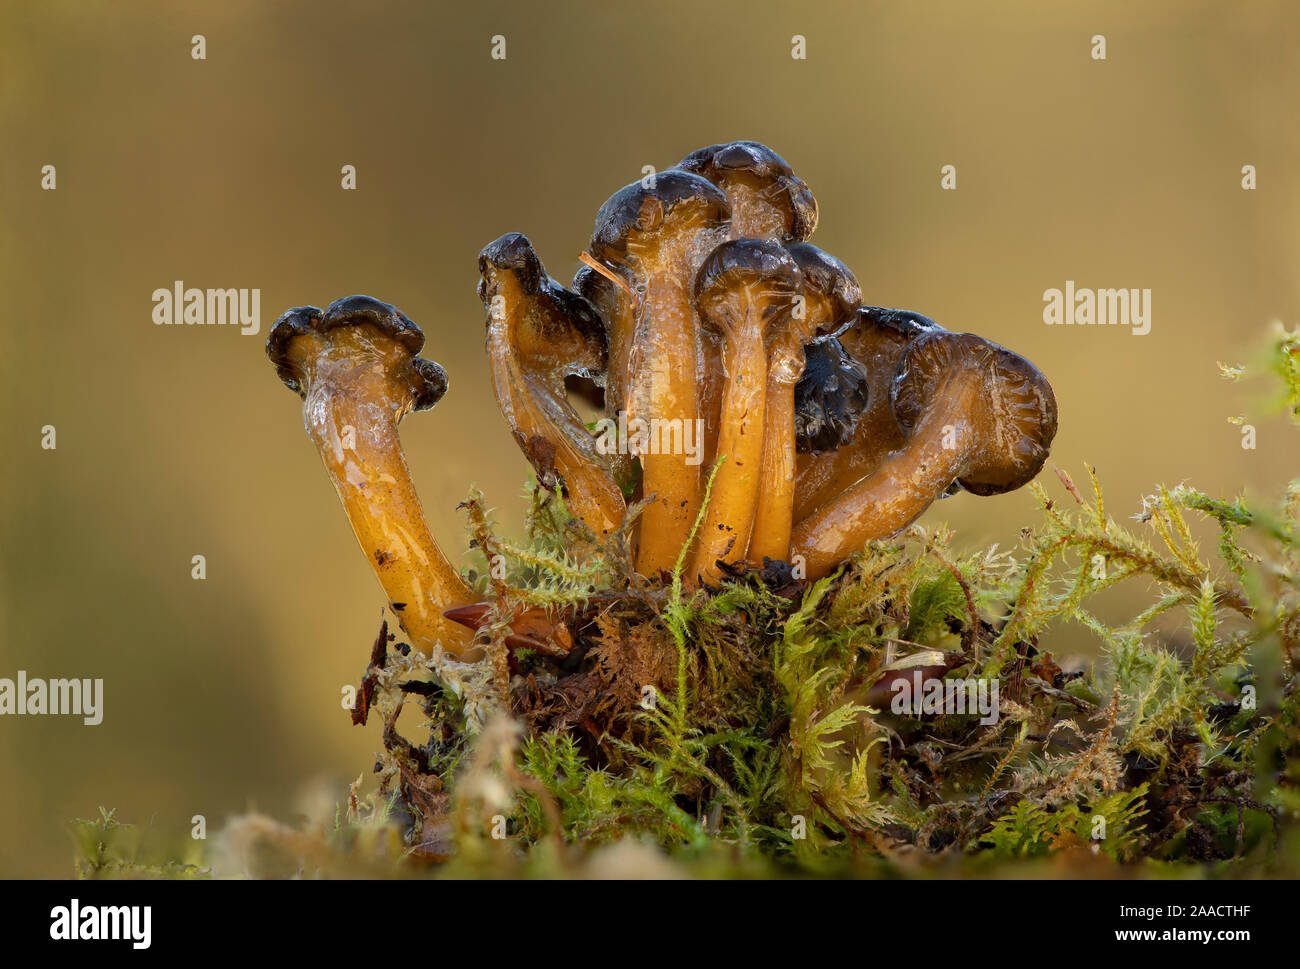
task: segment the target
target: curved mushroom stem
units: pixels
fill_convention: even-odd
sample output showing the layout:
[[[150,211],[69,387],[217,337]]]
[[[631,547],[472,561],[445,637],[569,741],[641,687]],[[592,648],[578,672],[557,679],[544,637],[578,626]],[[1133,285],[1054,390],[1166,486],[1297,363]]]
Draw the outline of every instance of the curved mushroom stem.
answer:
[[[306,432],[316,447],[342,503],[356,537],[412,644],[430,654],[438,643],[451,654],[464,655],[473,649],[467,629],[442,617],[447,607],[471,601],[471,591],[432,538],[408,471],[397,432],[398,422],[415,407],[416,393],[408,376],[410,353],[382,339],[373,327],[353,326],[334,330],[326,335],[306,333],[294,338],[286,353],[296,370],[304,399],[303,413]]]
[[[627,506],[614,478],[609,457],[599,452],[596,442],[569,403],[564,384],[566,372],[599,372],[605,368],[604,349],[598,346],[595,311],[584,300],[550,281],[525,236],[510,233],[485,248],[480,256],[481,294],[487,313],[487,346],[495,395],[505,419],[542,485],[557,490],[562,486],[569,510],[600,538],[608,537],[622,522]],[[579,324],[583,318],[588,322],[586,333]]]
[[[793,551],[805,559],[808,577],[820,577],[867,541],[892,536],[914,520],[955,483],[977,495],[1000,494],[1023,486],[1042,469],[1057,428],[1057,407],[1049,383],[1029,361],[973,334],[932,330],[911,341],[900,361],[891,396],[891,411],[908,443],[888,454],[873,472],[799,521],[793,536]]]
[[[567,508],[599,538],[607,538],[621,523],[626,507],[622,493],[610,473],[608,460],[597,452],[595,441],[550,378],[527,370],[498,331],[490,326],[488,344],[492,365],[492,377],[499,404],[522,451],[537,471],[539,481],[545,486],[563,490]]]
[[[803,557],[808,579],[821,578],[868,541],[889,538],[913,522],[965,471],[967,463],[979,443],[970,405],[978,392],[980,376],[963,373],[952,376],[944,393],[916,427],[909,444],[889,454],[873,472],[797,522],[792,535],[791,554]]]
[[[801,455],[797,463],[794,517],[798,521],[876,469],[892,451],[902,448],[906,439],[891,410],[890,391],[899,363],[909,343],[923,333],[943,329],[928,318],[908,311],[868,306],[861,308],[857,319],[837,337],[846,351],[865,367],[868,383],[867,407],[858,422],[852,441],[824,453]]]

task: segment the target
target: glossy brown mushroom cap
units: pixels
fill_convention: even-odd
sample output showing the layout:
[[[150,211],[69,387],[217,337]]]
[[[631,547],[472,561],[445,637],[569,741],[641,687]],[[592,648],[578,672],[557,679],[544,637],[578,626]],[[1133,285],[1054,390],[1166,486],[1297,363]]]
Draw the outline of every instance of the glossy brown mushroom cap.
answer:
[[[586,265],[582,265],[575,274],[571,286],[573,292],[587,300],[596,312],[607,331],[617,310],[620,293],[619,287],[606,276]]]
[[[954,334],[941,331],[926,333],[907,345],[893,387],[892,403],[894,414],[904,433],[910,436],[924,415],[948,394],[955,393],[953,379],[962,379],[970,409],[968,416],[979,438],[972,448],[966,471],[957,482],[973,494],[986,496],[1014,490],[1029,482],[1043,467],[1057,429],[1057,405],[1049,382],[1028,360],[1000,346],[969,333]]]
[[[409,357],[414,411],[432,408],[445,394],[448,384],[446,372],[438,363],[417,356],[425,345],[425,337],[418,326],[393,306],[368,296],[355,295],[334,301],[323,311],[313,306],[296,307],[283,314],[271,328],[266,343],[266,352],[282,382],[301,397],[305,395],[302,376],[292,362],[289,347],[295,338],[313,333],[323,337],[340,328],[370,326],[384,338],[402,348]]]
[[[787,249],[799,267],[804,280],[805,290],[818,294],[829,303],[835,328],[852,320],[861,303],[861,289],[854,275],[843,262],[816,246],[806,242],[787,244]]]
[[[769,240],[741,239],[723,243],[715,248],[702,264],[694,280],[693,295],[702,310],[715,301],[723,299],[746,287],[759,287],[761,292],[777,296],[792,297],[802,292],[802,281],[798,266],[789,253],[779,244]]]
[[[596,216],[590,247],[591,255],[603,262],[616,263],[627,250],[630,237],[637,234],[649,237],[661,232],[672,232],[678,216],[696,214],[707,224],[724,225],[730,217],[731,209],[725,194],[709,181],[697,175],[681,171],[670,170],[656,174],[649,188],[641,181],[632,183],[619,190],[602,205]]]
[[[525,295],[536,295],[542,290],[549,278],[530,240],[523,233],[511,232],[503,235],[483,248],[478,255],[478,266],[481,276],[485,277],[492,271],[512,271]],[[479,287],[480,298],[483,293],[483,279]]]
[[[584,264],[574,275],[571,288],[572,292],[586,301],[595,314],[603,332],[603,339],[607,368],[610,350],[620,306],[620,297],[627,298],[625,294],[611,279]],[[607,373],[590,375],[599,383],[603,385],[607,377]]]
[[[676,166],[679,170],[697,173],[715,184],[722,184],[731,178],[748,178],[761,188],[764,197],[784,209],[787,216],[786,232],[782,233],[782,241],[801,241],[810,237],[818,223],[818,205],[808,185],[794,174],[790,165],[777,153],[765,145],[752,141],[737,141],[732,143],[711,145],[691,152]]]
[[[838,449],[852,441],[859,421],[866,412],[869,404],[869,381],[866,368],[847,353],[835,338],[825,337],[807,344],[804,349],[806,363],[804,372],[794,389],[796,445],[796,452],[817,454]]]
[[[928,317],[910,310],[888,308],[876,306],[859,306],[857,319],[850,324],[851,328],[866,330],[877,328],[891,331],[909,339],[931,331],[943,331],[944,327]],[[842,332],[836,336],[844,336]]]
[[[580,355],[597,365],[588,376],[596,376],[603,370],[608,351],[605,326],[597,309],[583,296],[566,289],[548,274],[527,237],[519,232],[506,233],[480,251],[478,262],[481,278],[477,288],[478,295],[487,307],[495,291],[497,282],[502,273],[511,273],[525,297],[531,297],[529,319],[540,337],[568,343],[576,336],[585,351]]]

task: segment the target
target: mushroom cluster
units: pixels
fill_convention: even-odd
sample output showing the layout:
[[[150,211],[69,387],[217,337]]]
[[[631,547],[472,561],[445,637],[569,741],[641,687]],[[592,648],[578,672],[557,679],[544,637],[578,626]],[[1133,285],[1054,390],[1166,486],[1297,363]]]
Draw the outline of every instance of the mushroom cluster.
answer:
[[[779,154],[747,140],[699,149],[673,167],[621,188],[599,209],[589,247],[569,289],[550,277],[526,236],[510,232],[481,250],[479,263],[492,385],[506,423],[542,486],[562,496],[571,515],[601,540],[623,526],[630,506],[641,510],[630,531],[636,571],[653,580],[684,562],[684,581],[708,583],[746,563],[792,562],[810,579],[825,575],[865,543],[899,533],[937,499],[959,490],[986,496],[1020,488],[1040,471],[1057,428],[1056,404],[1049,383],[1027,360],[974,334],[950,332],[920,314],[864,305],[857,280],[842,262],[808,242],[818,222],[818,206],[810,190]],[[471,592],[430,536],[397,440],[396,425],[407,412],[432,407],[447,387],[441,367],[418,356],[425,339],[393,306],[353,296],[322,311],[302,306],[279,318],[266,346],[282,380],[303,397],[306,429],[319,450],[360,542],[414,645],[468,655]],[[569,397],[575,379],[593,387],[601,421],[586,423]]]

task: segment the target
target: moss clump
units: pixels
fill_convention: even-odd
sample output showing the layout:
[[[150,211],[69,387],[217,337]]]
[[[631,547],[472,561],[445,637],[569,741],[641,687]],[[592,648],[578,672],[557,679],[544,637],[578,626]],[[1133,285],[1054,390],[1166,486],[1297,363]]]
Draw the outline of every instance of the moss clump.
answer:
[[[193,854],[198,850],[192,847],[178,850],[177,846],[169,846],[148,837],[148,832],[117,820],[114,811],[100,808],[98,818],[76,819],[71,823],[71,832],[76,849],[74,866],[76,878],[83,880],[145,879],[199,880],[210,878],[212,870],[175,858],[182,853]]]
[[[954,555],[947,531],[912,527],[894,541],[872,544],[826,580],[806,584],[785,562],[729,574],[717,588],[687,589],[680,572],[648,581],[632,572],[624,532],[600,545],[569,518],[557,496],[533,488],[526,542],[513,545],[497,537],[477,495],[465,504],[475,548],[483,557],[478,589],[495,604],[485,627],[490,662],[471,666],[415,652],[383,629],[373,648],[353,720],[380,724],[383,745],[369,789],[359,779],[338,815],[295,830],[255,816],[237,821],[226,835],[242,859],[229,871],[260,873],[249,852],[271,851],[302,874],[496,875],[675,874],[716,875],[974,873],[1031,863],[1151,873],[1196,861],[1229,874],[1300,872],[1300,714],[1295,671],[1300,654],[1300,479],[1276,508],[1263,509],[1178,486],[1149,495],[1135,525],[1117,523],[1090,468],[1088,495],[1059,470],[1059,489],[1034,485],[1043,518],[1018,551]],[[893,712],[893,682],[982,685],[997,701],[995,719],[971,708]],[[1077,623],[1099,638],[1102,656],[1090,670],[1064,671],[1043,642],[1060,623]],[[1136,580],[1154,590],[1150,605],[1121,626],[1105,625],[1089,607],[1099,592]],[[520,648],[509,634],[528,615],[562,621],[561,648]],[[1289,333],[1274,347],[1291,403],[1300,399],[1299,334]],[[414,743],[397,726],[403,708],[414,703],[425,717],[429,736]]]

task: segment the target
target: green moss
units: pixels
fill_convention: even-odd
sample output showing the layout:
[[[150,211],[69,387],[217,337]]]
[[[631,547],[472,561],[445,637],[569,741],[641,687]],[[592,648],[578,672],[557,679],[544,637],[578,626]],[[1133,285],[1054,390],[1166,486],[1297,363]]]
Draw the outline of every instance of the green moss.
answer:
[[[1216,874],[1297,873],[1300,729],[1295,673],[1300,647],[1300,480],[1274,509],[1176,487],[1146,497],[1138,522],[1121,524],[1107,513],[1102,488],[1089,468],[1090,495],[1058,471],[1060,488],[1033,485],[1042,516],[1017,553],[954,554],[947,531],[912,527],[894,541],[871,544],[831,577],[806,585],[779,566],[734,574],[715,589],[687,589],[679,570],[662,582],[633,574],[625,531],[601,544],[569,518],[557,496],[531,488],[527,540],[514,544],[497,537],[477,495],[465,504],[474,547],[483,557],[478,589],[496,604],[485,630],[490,662],[472,667],[402,649],[382,635],[366,675],[370,718],[383,740],[374,783],[355,787],[340,816],[290,830],[261,817],[237,820],[226,840],[246,850],[228,871],[260,873],[246,861],[250,844],[270,845],[300,873],[329,875],[364,870],[415,875],[542,876],[598,872],[754,876],[815,874],[894,875],[955,857],[972,870],[1077,855],[1145,875],[1171,864],[1211,863]],[[976,680],[997,685],[1000,715],[994,723],[976,713],[895,714],[872,688],[884,676],[923,667],[950,682]],[[511,648],[505,638],[519,615],[541,609],[563,622],[574,647],[568,658]],[[1097,636],[1102,652],[1094,669],[1067,674],[1044,647],[1062,623],[1076,623]],[[1118,627],[1105,624],[1088,608],[1099,592],[1132,582],[1152,591],[1149,605]],[[1283,335],[1273,349],[1293,403],[1300,390],[1296,334]],[[428,740],[412,743],[397,730],[398,714],[417,702],[430,728]],[[1208,555],[1194,537],[1207,528],[1217,539]]]

